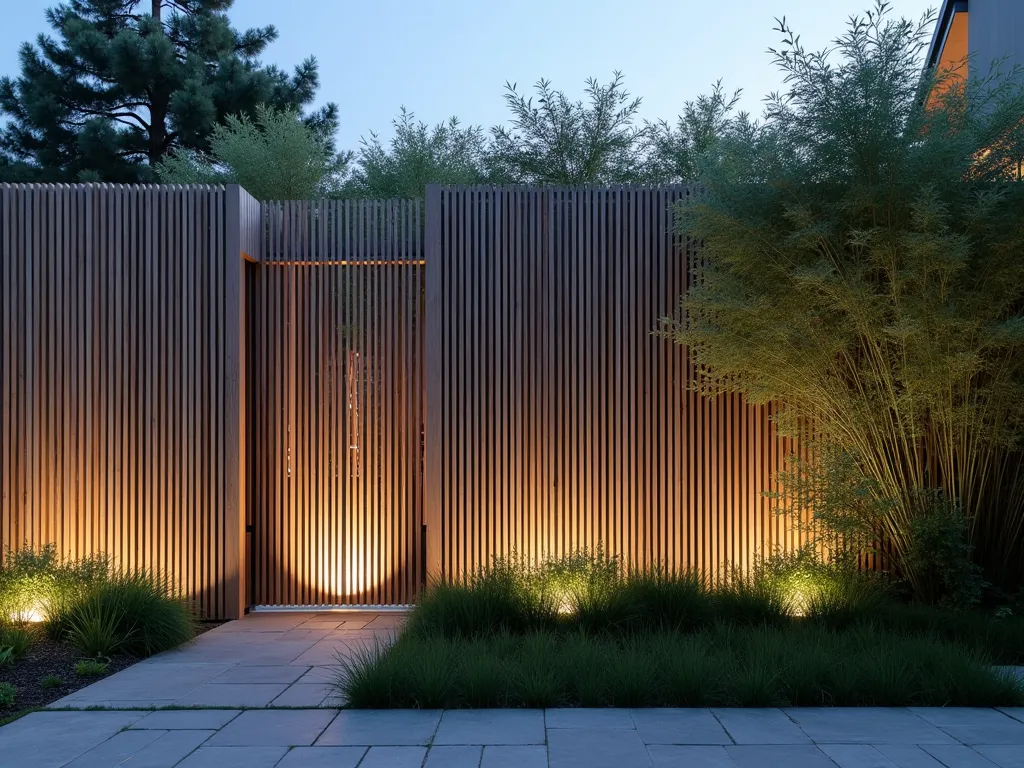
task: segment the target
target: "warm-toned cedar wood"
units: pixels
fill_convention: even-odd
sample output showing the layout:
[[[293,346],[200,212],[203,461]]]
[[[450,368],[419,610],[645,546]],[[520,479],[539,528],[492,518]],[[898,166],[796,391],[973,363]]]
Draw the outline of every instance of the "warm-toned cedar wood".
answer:
[[[77,557],[100,551],[110,554],[120,566],[164,571],[181,592],[195,599],[204,616],[224,617],[225,572],[220,516],[224,491],[222,456],[224,425],[216,388],[223,371],[223,282],[216,254],[223,251],[223,227],[213,232],[204,208],[210,201],[223,208],[224,190],[83,185],[35,186],[0,186],[0,305],[2,373],[0,547],[55,543],[63,555]]]
[[[0,248],[3,254],[2,507],[0,530],[4,545],[55,540],[68,555],[107,550],[128,564],[163,570],[211,616],[236,615],[247,603],[244,524],[255,526],[252,597],[257,603],[410,601],[423,574],[457,576],[512,551],[534,558],[599,545],[639,567],[656,561],[718,573],[726,561],[748,567],[754,554],[799,544],[762,495],[791,447],[777,438],[768,407],[749,408],[732,395],[709,401],[683,389],[693,372],[683,350],[649,333],[672,310],[698,252],[671,234],[671,206],[686,189],[429,189],[422,231],[419,205],[350,203],[265,204],[216,188],[20,187],[0,186]]]
[[[449,262],[447,254],[442,252],[442,235],[451,232],[443,213],[449,212],[442,207],[442,189],[435,185],[427,185],[425,196],[425,229],[424,246],[426,303],[424,317],[425,418],[424,453],[425,472],[424,485],[423,518],[426,536],[426,571],[428,580],[442,576],[442,527],[443,505],[448,501],[443,492],[448,454],[447,431],[447,409],[450,397],[449,384],[445,375],[446,334],[452,327],[446,322],[447,310],[445,299],[445,278]]]
[[[771,506],[763,495],[788,448],[777,439],[768,408],[747,406],[736,395],[705,399],[686,389],[693,372],[684,350],[652,334],[660,317],[673,312],[698,253],[673,231],[673,207],[689,192],[684,188],[624,188],[604,190],[550,188],[543,190],[449,189],[431,190],[427,198],[426,483],[426,519],[441,518],[440,561],[432,567],[451,578],[488,563],[494,555],[550,556],[599,545],[637,567],[659,562],[671,568],[694,567],[718,578],[726,565],[749,566],[755,554],[765,554],[773,547]],[[800,543],[791,533],[777,542],[790,549]],[[521,326],[514,307],[523,307]]]

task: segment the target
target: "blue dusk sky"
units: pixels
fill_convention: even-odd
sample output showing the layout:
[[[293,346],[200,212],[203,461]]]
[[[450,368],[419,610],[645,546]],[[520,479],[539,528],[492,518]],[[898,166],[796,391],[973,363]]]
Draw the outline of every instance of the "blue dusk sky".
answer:
[[[574,97],[580,97],[587,76],[608,82],[614,70],[621,70],[629,93],[643,98],[641,117],[674,119],[684,102],[707,90],[720,77],[727,89],[743,88],[741,107],[759,116],[763,96],[783,85],[766,49],[780,42],[773,18],[784,14],[809,48],[823,48],[842,32],[848,16],[869,9],[874,0],[516,0],[512,2],[465,0],[236,0],[230,15],[238,28],[274,24],[280,33],[263,58],[289,70],[310,53],[319,60],[321,80],[318,102],[335,101],[341,109],[340,147],[354,148],[371,129],[389,138],[391,122],[402,104],[431,125],[455,114],[465,124],[495,125],[508,119],[502,91],[506,80],[528,90],[542,76]],[[0,74],[16,75],[18,45],[47,30],[43,13],[52,0],[4,0],[4,22],[0,29]],[[893,13],[916,20],[939,0],[892,0]]]

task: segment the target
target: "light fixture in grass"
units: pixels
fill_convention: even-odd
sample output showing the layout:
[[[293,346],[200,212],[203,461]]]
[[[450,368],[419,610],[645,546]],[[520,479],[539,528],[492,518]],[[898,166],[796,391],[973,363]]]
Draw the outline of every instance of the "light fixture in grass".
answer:
[[[5,554],[0,572],[0,619],[17,624],[35,624],[48,622],[52,613],[62,605],[74,600],[105,579],[109,569],[109,560],[101,554],[77,559],[62,559],[53,543],[37,549],[26,544],[19,549],[10,549]]]

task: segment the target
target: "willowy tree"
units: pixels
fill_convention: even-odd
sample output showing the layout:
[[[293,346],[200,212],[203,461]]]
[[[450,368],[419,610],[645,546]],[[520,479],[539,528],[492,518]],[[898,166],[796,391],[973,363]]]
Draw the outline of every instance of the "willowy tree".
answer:
[[[550,80],[541,79],[535,86],[536,100],[518,92],[515,84],[506,84],[505,100],[512,113],[511,127],[498,126],[492,129],[492,141],[488,156],[488,170],[493,179],[519,183],[566,185],[624,183],[642,180],[644,127],[635,124],[641,98],[632,99],[625,89],[622,74],[615,71],[612,81],[603,85],[593,78],[587,80],[585,92],[590,103],[572,100],[563,92],[552,88]]]
[[[905,575],[920,593],[926,589],[913,534],[936,508],[956,506],[967,520],[967,538],[990,578],[1004,581],[1021,575],[1024,524],[1024,188],[1018,172],[1024,153],[1024,96],[1018,71],[998,71],[966,82],[955,72],[923,71],[922,54],[932,33],[932,15],[917,23],[892,17],[884,2],[852,20],[829,52],[808,52],[783,19],[778,26],[785,42],[771,53],[785,77],[786,91],[770,96],[762,123],[733,119],[699,164],[704,193],[682,210],[682,229],[707,249],[676,317],[664,320],[663,333],[687,346],[699,372],[697,386],[705,392],[739,391],[755,402],[781,402],[789,424],[813,423],[822,446],[854,460],[864,488],[879,499],[881,533],[901,557]]]
[[[352,176],[339,193],[343,197],[374,199],[422,199],[427,184],[468,185],[483,183],[487,178],[484,162],[487,143],[483,130],[477,126],[462,127],[456,117],[433,127],[415,119],[414,114],[403,107],[399,116],[393,121],[394,135],[386,146],[377,134],[372,132],[362,140],[360,148],[355,155]]]
[[[312,56],[300,64],[291,75],[273,66],[263,66],[257,58],[278,35],[272,25],[239,32],[230,25],[227,14],[234,0],[69,0],[45,11],[54,36],[40,35],[35,44],[24,43],[20,51],[21,75],[0,79],[0,114],[8,119],[0,134],[0,150],[10,162],[33,165],[40,179],[54,181],[98,180],[128,182],[154,179],[153,168],[175,148],[207,151],[210,132],[230,114],[249,113],[261,102],[279,109],[300,109],[311,102],[318,86],[318,68]],[[329,130],[336,120],[336,107],[329,105],[307,117],[310,123]]]
[[[697,180],[699,173],[699,158],[708,153],[718,139],[727,129],[731,120],[743,117],[734,113],[742,91],[737,90],[730,94],[725,91],[722,82],[718,81],[713,85],[710,93],[700,95],[694,100],[685,102],[682,112],[674,125],[662,120],[647,123],[643,146],[645,170],[643,176],[654,183],[691,183]]]
[[[330,137],[304,123],[296,111],[278,111],[265,105],[258,105],[252,118],[245,115],[229,116],[224,124],[214,127],[209,139],[210,151],[205,153],[194,150],[177,150],[156,166],[159,181],[170,184],[213,184],[238,183],[259,200],[305,200],[329,197],[339,189],[347,172],[352,153],[334,153]]]

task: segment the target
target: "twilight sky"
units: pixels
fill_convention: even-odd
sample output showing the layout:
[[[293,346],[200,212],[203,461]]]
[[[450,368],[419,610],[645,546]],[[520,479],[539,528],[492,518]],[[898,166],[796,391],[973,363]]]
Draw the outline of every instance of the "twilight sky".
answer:
[[[310,53],[318,57],[322,81],[318,100],[338,102],[341,114],[339,146],[354,148],[369,129],[390,137],[390,122],[403,104],[430,124],[456,114],[463,123],[490,126],[508,118],[502,96],[506,79],[528,89],[542,76],[576,98],[590,75],[606,83],[615,69],[622,70],[629,93],[643,97],[641,117],[674,119],[684,101],[706,91],[720,77],[728,89],[743,88],[742,108],[760,115],[762,97],[783,84],[765,49],[780,42],[773,17],[785,15],[809,48],[822,48],[843,31],[848,16],[868,9],[875,0],[516,0],[510,3],[469,0],[237,0],[230,14],[237,27],[275,24],[280,34],[263,59],[289,69]],[[17,46],[47,29],[42,12],[53,0],[6,0],[0,35],[0,74],[17,74]],[[938,0],[892,0],[894,14],[917,19],[927,10],[938,6]]]

